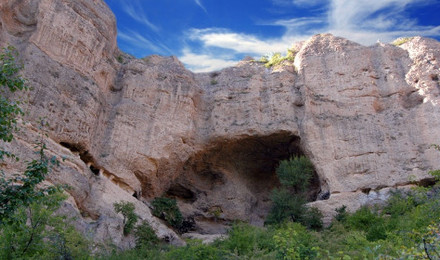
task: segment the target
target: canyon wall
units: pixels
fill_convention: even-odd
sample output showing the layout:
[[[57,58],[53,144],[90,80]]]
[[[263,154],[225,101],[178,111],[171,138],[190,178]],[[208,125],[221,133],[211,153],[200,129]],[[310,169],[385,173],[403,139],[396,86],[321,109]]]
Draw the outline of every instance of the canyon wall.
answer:
[[[39,134],[37,118],[44,117],[49,122],[48,153],[65,159],[48,177],[48,182],[69,185],[69,199],[63,207],[63,211],[79,216],[76,226],[97,241],[109,240],[123,248],[133,246],[133,238],[122,236],[122,217],[114,212],[112,203],[124,200],[135,203],[137,215],[151,224],[161,238],[176,244],[183,243],[177,234],[151,215],[148,201],[163,194],[176,198],[185,217],[194,220],[193,231],[205,234],[223,233],[229,221],[239,219],[261,226],[270,206],[269,194],[279,183],[274,171],[279,161],[295,155],[305,155],[313,162],[316,171],[310,192],[311,204],[323,210],[329,222],[336,208],[346,204],[351,211],[363,205],[384,200],[391,189],[418,183],[430,183],[429,170],[440,168],[439,154],[429,146],[440,141],[439,75],[440,43],[431,39],[415,37],[400,46],[379,43],[368,47],[328,34],[317,35],[297,46],[298,51],[294,63],[285,63],[269,69],[251,59],[245,59],[233,67],[210,73],[193,74],[175,57],[149,56],[139,60],[121,52],[116,45],[116,26],[114,16],[102,0],[57,1],[53,0],[7,0],[0,3],[0,46],[15,45],[24,65],[23,73],[32,89],[24,98],[28,101],[22,130],[13,143],[4,145],[24,158],[32,158],[33,142]],[[20,171],[20,165],[9,162],[3,166],[7,173]]]

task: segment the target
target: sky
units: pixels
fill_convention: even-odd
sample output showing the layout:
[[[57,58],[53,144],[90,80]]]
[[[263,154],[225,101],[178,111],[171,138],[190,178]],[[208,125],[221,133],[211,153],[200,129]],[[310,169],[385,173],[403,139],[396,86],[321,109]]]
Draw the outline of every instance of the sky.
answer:
[[[440,0],[104,0],[115,14],[118,31],[118,45],[121,50],[138,58],[142,58],[154,54],[165,56],[177,56],[187,68],[195,72],[210,72],[234,65],[247,56],[258,58],[278,52],[284,53],[296,42],[306,40],[318,33],[331,33],[336,36],[340,36],[367,46],[372,45],[379,41],[388,43],[399,37],[408,37],[417,35],[434,38],[440,41]]]

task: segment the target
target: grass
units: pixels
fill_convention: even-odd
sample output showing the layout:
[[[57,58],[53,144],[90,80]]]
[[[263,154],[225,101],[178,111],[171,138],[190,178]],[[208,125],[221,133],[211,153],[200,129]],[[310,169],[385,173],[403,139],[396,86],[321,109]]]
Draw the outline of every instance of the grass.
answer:
[[[401,37],[403,38],[399,38],[393,41],[392,44],[396,46],[400,46],[405,43],[413,39],[415,37]]]

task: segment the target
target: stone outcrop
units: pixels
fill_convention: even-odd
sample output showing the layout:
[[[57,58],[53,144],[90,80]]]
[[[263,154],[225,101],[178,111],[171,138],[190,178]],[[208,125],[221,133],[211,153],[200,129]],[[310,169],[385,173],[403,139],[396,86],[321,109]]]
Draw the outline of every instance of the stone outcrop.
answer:
[[[245,60],[233,67],[216,72],[197,74],[190,72],[174,57],[151,56],[139,60],[119,51],[116,45],[116,29],[114,16],[101,0],[56,1],[51,0],[7,0],[0,3],[0,46],[15,45],[25,66],[23,72],[33,89],[29,92],[26,121],[23,130],[9,148],[24,158],[32,157],[32,143],[38,134],[36,118],[45,117],[50,124],[48,143],[49,153],[66,159],[50,174],[48,181],[72,186],[68,192],[71,196],[63,210],[82,217],[76,223],[79,228],[92,234],[97,242],[108,239],[122,247],[132,247],[134,238],[122,236],[122,217],[114,212],[112,203],[124,200],[135,203],[137,215],[149,222],[162,238],[177,244],[183,243],[175,232],[151,215],[148,201],[157,196],[165,195],[175,197],[185,217],[194,221],[190,231],[208,234],[222,233],[231,220],[238,219],[261,225],[270,207],[269,193],[279,185],[274,170],[279,161],[294,155],[306,155],[314,164],[316,172],[309,195],[313,205],[322,209],[329,220],[337,207],[344,205],[353,210],[364,204],[384,200],[390,189],[430,180],[427,171],[440,167],[438,154],[429,145],[440,141],[439,75],[440,43],[431,39],[416,37],[400,46],[381,43],[368,47],[328,34],[317,35],[299,45],[294,64],[285,64],[271,70],[252,60]],[[19,166],[12,163],[4,166],[7,172],[17,171]]]

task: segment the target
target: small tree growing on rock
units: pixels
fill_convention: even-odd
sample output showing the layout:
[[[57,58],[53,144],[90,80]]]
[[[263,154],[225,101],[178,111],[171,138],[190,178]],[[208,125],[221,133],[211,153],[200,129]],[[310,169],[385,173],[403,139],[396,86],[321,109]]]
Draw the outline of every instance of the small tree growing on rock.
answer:
[[[164,197],[157,197],[152,201],[152,205],[153,209],[152,214],[157,217],[163,219],[169,223],[172,227],[179,229],[181,226],[183,221],[183,217],[177,205],[177,203],[175,199],[168,198]]]
[[[124,231],[124,235],[128,235],[133,229],[138,219],[137,215],[134,213],[135,207],[133,203],[125,201],[121,201],[113,204],[114,208],[117,213],[121,213],[123,216],[123,220],[124,228],[123,233]]]

